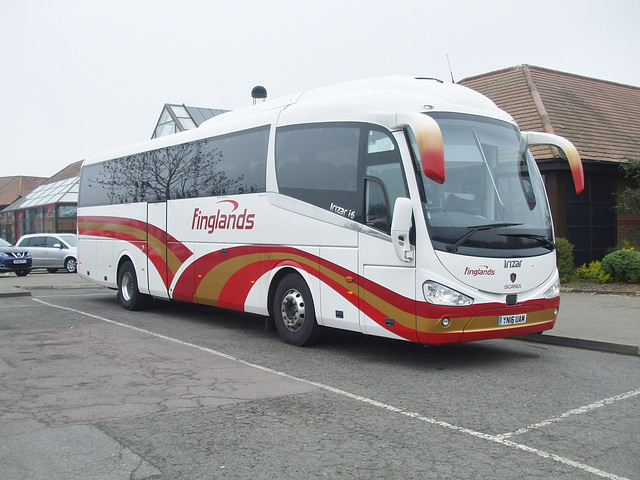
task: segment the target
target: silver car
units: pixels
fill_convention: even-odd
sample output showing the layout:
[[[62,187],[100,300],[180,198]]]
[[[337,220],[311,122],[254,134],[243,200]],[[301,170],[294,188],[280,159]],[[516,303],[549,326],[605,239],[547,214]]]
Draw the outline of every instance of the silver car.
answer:
[[[77,235],[73,234],[61,234],[46,233],[42,234],[30,234],[22,236],[16,244],[16,247],[24,248],[28,249],[31,253],[33,261],[33,268],[46,268],[49,272],[54,273],[59,269],[63,268],[68,272],[72,273],[76,272],[77,266]]]

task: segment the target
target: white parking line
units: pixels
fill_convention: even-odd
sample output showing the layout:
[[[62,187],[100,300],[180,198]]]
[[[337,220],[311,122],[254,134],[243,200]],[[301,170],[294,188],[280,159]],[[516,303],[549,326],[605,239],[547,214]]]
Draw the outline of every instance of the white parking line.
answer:
[[[581,414],[611,403],[640,395],[640,389],[635,390],[590,404],[584,407],[572,410],[561,415],[513,432],[497,435],[488,434],[464,427],[458,426],[413,412],[410,412],[394,406],[336,388],[328,385],[301,378],[267,367],[261,366],[221,352],[160,334],[144,329],[119,322],[87,312],[50,303],[37,298],[32,298],[33,301],[55,308],[94,318],[98,320],[146,334],[158,338],[237,362],[241,364],[290,379],[302,382],[345,397],[417,420],[512,448],[530,453],[611,480],[629,480],[628,478],[619,476],[561,456],[509,440],[509,437],[527,432],[556,422],[573,415]]]
[[[505,433],[497,436],[499,438],[508,438],[541,428],[569,417],[573,415],[579,415],[618,401],[635,397],[640,395],[640,388],[632,391],[597,401],[591,404],[571,410],[560,415],[529,426],[518,430],[514,432]]]

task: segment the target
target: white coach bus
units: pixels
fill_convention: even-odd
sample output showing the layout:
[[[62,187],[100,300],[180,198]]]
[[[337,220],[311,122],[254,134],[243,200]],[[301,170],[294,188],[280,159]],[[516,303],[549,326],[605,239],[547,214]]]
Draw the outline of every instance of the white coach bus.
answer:
[[[82,167],[78,214],[79,252],[78,272],[84,277],[117,290],[119,300],[129,311],[143,308],[150,297],[211,305],[272,317],[283,341],[300,346],[312,343],[326,327],[429,344],[455,343],[541,332],[553,328],[559,308],[559,286],[552,221],[542,178],[527,146],[553,144],[566,154],[578,193],[584,185],[581,161],[573,145],[559,136],[535,132],[521,133],[512,118],[482,95],[464,87],[427,78],[391,77],[349,83],[311,91],[217,116],[199,128],[88,158]]]

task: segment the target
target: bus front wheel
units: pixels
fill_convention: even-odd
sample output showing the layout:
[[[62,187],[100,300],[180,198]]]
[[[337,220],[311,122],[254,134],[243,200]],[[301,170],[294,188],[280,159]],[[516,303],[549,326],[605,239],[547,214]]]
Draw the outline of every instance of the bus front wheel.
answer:
[[[118,277],[118,298],[122,306],[126,309],[131,311],[144,309],[146,307],[149,297],[139,292],[136,274],[133,266],[131,262],[127,261],[121,267]]]
[[[284,341],[295,346],[304,346],[311,345],[319,339],[321,327],[317,324],[313,300],[309,289],[304,279],[297,274],[287,274],[280,282],[275,292],[273,307],[273,313],[275,324],[279,334]]]

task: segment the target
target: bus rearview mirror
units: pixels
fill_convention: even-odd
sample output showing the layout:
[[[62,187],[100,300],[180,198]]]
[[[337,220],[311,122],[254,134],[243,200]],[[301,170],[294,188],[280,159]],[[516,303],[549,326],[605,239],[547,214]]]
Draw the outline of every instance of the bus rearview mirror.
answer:
[[[412,207],[410,198],[399,197],[396,200],[394,208],[391,230],[392,243],[397,256],[401,261],[410,262],[414,257],[414,251],[410,241],[410,232],[412,221]]]
[[[577,194],[581,193],[584,188],[584,174],[581,160],[577,150],[573,144],[568,140],[557,135],[539,132],[522,132],[522,135],[528,147],[539,145],[551,145],[556,147],[563,152],[566,157],[569,164]]]
[[[439,127],[435,120],[427,115],[418,113],[409,112],[397,113],[397,126],[400,128],[408,128],[408,133],[412,147],[416,155],[420,160],[422,170],[428,178],[442,185],[445,179],[445,168],[444,151],[442,135]]]

